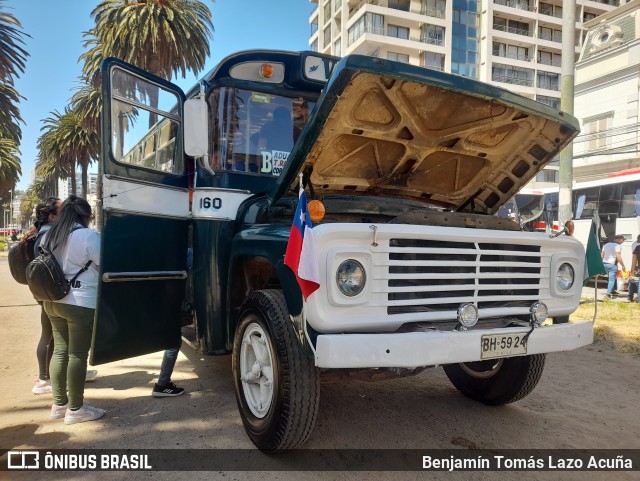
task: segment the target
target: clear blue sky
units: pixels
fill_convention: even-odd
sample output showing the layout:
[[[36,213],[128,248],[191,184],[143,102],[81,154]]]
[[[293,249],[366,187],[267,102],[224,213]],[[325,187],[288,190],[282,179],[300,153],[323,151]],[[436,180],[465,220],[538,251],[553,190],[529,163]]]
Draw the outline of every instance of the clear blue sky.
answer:
[[[5,5],[23,25],[23,30],[33,38],[26,39],[26,50],[30,53],[25,72],[16,83],[17,90],[26,98],[19,106],[26,125],[22,125],[23,137],[21,145],[22,175],[17,188],[24,191],[29,185],[37,154],[36,144],[42,125],[41,120],[50,116],[50,112],[57,110],[62,112],[77,87],[81,68],[77,60],[82,51],[82,32],[89,30],[93,24],[90,13],[99,0],[67,0],[63,2],[48,0],[8,0]],[[309,28],[308,19],[316,4],[303,0],[218,0],[214,3],[209,0],[201,0],[211,8],[215,28],[210,57],[203,72],[198,77],[209,71],[225,56],[236,51],[254,48],[269,48],[289,50],[308,50]],[[181,87],[186,90],[195,83],[197,77],[192,75],[185,79],[173,79]]]

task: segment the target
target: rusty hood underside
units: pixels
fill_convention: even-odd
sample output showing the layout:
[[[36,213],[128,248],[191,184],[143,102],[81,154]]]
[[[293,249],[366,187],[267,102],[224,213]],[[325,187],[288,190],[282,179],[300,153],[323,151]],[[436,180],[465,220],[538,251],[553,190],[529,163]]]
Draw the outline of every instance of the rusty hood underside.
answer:
[[[292,152],[287,166],[280,179],[280,190],[295,189],[298,172],[305,170],[316,194],[339,194],[379,196],[420,200],[454,210],[464,210],[492,214],[544,167],[578,132],[578,122],[571,116],[502,89],[461,77],[368,57],[352,56],[343,59],[337,66],[301,139]]]

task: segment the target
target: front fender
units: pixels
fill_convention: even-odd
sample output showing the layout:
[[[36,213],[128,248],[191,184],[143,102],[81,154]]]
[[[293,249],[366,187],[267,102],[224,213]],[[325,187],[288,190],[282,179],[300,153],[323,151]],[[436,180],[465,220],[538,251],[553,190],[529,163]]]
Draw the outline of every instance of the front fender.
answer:
[[[305,345],[304,326],[302,321],[303,299],[301,289],[292,270],[284,264],[284,257],[289,237],[290,225],[269,225],[252,227],[242,231],[235,236],[232,246],[230,267],[235,265],[235,260],[241,257],[261,257],[267,259],[274,268],[286,301],[289,312],[300,341]]]

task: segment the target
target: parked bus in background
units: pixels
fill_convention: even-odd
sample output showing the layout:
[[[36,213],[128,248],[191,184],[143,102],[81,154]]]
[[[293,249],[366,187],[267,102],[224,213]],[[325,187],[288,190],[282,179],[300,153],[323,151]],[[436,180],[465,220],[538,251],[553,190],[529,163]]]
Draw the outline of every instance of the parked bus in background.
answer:
[[[640,232],[640,168],[634,168],[612,173],[605,178],[593,181],[577,183],[573,185],[572,194],[573,216],[575,227],[574,236],[586,246],[591,223],[596,213],[600,246],[617,234],[624,235],[625,240],[622,246],[622,255],[626,266],[631,260],[631,246]],[[544,220],[546,216],[554,221],[553,229],[557,231],[558,219],[558,187],[541,189],[535,192],[544,194],[545,214],[529,225],[535,226],[535,230],[545,229],[549,222]],[[525,198],[531,193],[524,190],[516,196]],[[518,204],[525,201],[517,200]]]
[[[622,246],[622,256],[626,265],[630,265],[631,257],[631,245],[640,232],[640,168],[634,168],[612,173],[605,179],[577,184],[573,191],[573,200],[574,216],[576,227],[576,236],[586,244],[591,221],[596,213],[598,218],[600,244],[618,234],[625,235],[625,240]]]

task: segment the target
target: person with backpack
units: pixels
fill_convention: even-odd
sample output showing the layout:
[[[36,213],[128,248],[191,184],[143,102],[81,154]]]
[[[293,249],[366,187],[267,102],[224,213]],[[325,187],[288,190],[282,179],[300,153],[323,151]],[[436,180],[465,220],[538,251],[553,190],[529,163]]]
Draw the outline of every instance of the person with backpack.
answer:
[[[54,351],[50,366],[50,372],[54,403],[51,408],[50,418],[55,419],[64,418],[64,424],[72,424],[95,420],[101,418],[105,412],[84,402],[84,389],[88,352],[90,347],[97,295],[98,277],[100,258],[100,236],[95,230],[87,228],[92,217],[91,207],[85,199],[72,195],[63,202],[56,221],[42,238],[41,245],[51,250],[58,262],[67,281],[72,280],[68,294],[56,301],[44,300],[42,305],[52,324],[54,341]]]
[[[27,284],[26,275],[27,265],[38,255],[37,246],[43,236],[57,217],[57,213],[61,203],[60,199],[51,197],[44,201],[39,203],[34,207],[35,220],[34,225],[22,238],[19,244],[12,248],[8,257],[10,269],[15,280],[22,284]],[[42,306],[40,317],[41,325],[40,337],[36,351],[39,372],[35,380],[32,390],[33,394],[41,394],[50,393],[52,389],[49,380],[49,364],[53,351],[53,341],[51,324]],[[40,307],[43,302],[39,301]]]
[[[53,351],[54,346],[51,323],[40,301],[41,311],[40,317],[41,325],[41,332],[36,351],[36,355],[38,363],[39,373],[35,381],[32,390],[33,394],[42,394],[51,392],[52,388],[49,379],[49,366]],[[34,230],[27,233],[23,239],[24,243],[32,234],[35,238],[34,243],[33,259],[38,255],[37,246],[40,242],[44,234],[50,229],[51,225],[56,219],[61,202],[59,198],[51,197],[45,201],[38,203],[35,208],[35,214],[36,220],[34,224]]]

